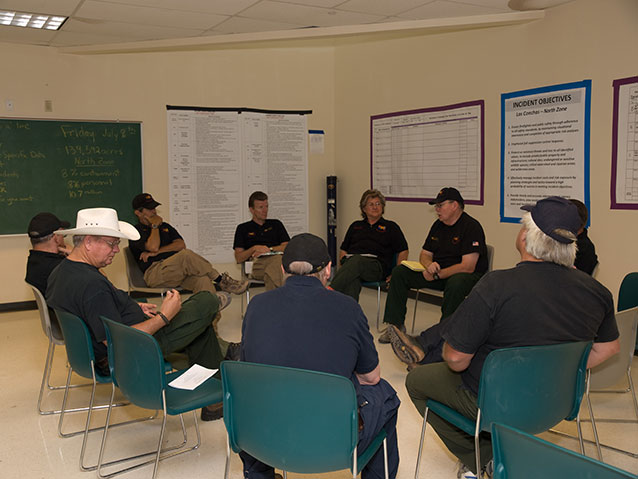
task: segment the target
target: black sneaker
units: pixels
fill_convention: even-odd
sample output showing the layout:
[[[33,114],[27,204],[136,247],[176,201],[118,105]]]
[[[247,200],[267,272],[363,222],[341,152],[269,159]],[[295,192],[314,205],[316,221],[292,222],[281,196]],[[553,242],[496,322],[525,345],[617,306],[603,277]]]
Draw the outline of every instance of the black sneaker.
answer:
[[[202,408],[201,413],[201,421],[210,421],[217,420],[223,417],[223,403],[219,402]]]

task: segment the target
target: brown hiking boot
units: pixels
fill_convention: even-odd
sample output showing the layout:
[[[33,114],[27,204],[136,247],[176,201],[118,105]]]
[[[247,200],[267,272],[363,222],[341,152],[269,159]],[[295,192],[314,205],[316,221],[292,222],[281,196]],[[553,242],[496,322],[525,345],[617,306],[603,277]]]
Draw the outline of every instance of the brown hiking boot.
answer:
[[[239,295],[245,292],[249,285],[249,281],[247,280],[240,281],[236,280],[229,276],[227,272],[223,272],[221,281],[218,283],[221,289],[226,292]]]

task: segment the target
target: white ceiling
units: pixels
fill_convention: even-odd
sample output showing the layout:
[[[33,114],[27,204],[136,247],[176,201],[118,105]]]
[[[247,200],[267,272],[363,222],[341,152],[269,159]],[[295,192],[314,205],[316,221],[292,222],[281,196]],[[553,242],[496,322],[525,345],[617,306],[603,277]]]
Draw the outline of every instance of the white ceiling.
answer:
[[[508,6],[508,0],[0,0],[0,9],[68,16],[68,20],[58,32],[18,27],[0,26],[0,42],[16,43],[60,47],[98,45],[155,40],[169,40],[237,34],[244,34],[303,29],[314,27],[336,27],[461,17],[510,14],[515,11]],[[523,0],[548,3],[553,0]]]

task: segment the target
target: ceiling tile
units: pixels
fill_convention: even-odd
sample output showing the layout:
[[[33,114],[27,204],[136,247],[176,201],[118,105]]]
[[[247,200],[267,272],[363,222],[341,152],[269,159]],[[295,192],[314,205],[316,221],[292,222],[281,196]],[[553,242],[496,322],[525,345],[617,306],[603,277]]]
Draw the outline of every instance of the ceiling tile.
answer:
[[[384,0],[349,0],[338,6],[340,10],[346,10],[358,12],[362,12],[388,16],[392,15],[396,15],[423,5],[430,3],[435,0],[394,0],[390,1]]]
[[[456,17],[505,13],[503,10],[490,7],[480,6],[441,0],[436,0],[433,2],[397,15],[399,17],[407,19],[422,19],[435,18]]]
[[[0,0],[0,9],[4,9],[18,11],[23,11],[35,13],[45,13],[59,15],[69,16],[82,1],[83,0]]]
[[[114,3],[159,8],[163,8],[171,10],[177,10],[215,14],[228,15],[235,15],[250,6],[256,4],[260,0],[162,0],[96,0],[105,3]]]
[[[122,4],[107,3],[90,0],[84,3],[77,12],[77,17],[126,23],[135,23],[160,26],[207,29],[216,25],[228,18],[227,16],[192,12],[126,5]]]
[[[87,22],[79,20],[69,20],[65,26],[64,32],[103,35],[107,35],[117,39],[117,42],[153,39],[190,37],[200,35],[204,30],[200,29],[191,29],[126,23],[122,22],[96,23],[92,21]]]
[[[286,23],[274,22],[263,20],[251,19],[235,16],[217,26],[210,31],[228,34],[237,33],[253,33],[267,31],[273,31],[294,29],[303,27],[300,25],[295,25]]]
[[[329,9],[284,3],[266,0],[261,2],[254,6],[247,9],[242,13],[242,17],[250,18],[310,26],[318,26],[323,27],[344,25],[373,23],[381,20],[383,16],[338,11],[333,9]]]

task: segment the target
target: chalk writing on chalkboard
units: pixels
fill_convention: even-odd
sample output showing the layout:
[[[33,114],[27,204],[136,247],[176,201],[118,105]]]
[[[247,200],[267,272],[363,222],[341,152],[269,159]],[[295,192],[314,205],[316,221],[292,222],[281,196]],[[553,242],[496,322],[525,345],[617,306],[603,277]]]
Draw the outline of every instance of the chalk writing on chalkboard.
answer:
[[[135,221],[130,204],[131,198],[142,190],[141,123],[44,120],[0,119],[0,234],[20,234],[26,232],[26,227],[31,217],[41,211],[49,211],[73,223],[78,209],[98,206],[115,208],[120,218],[129,221]]]

